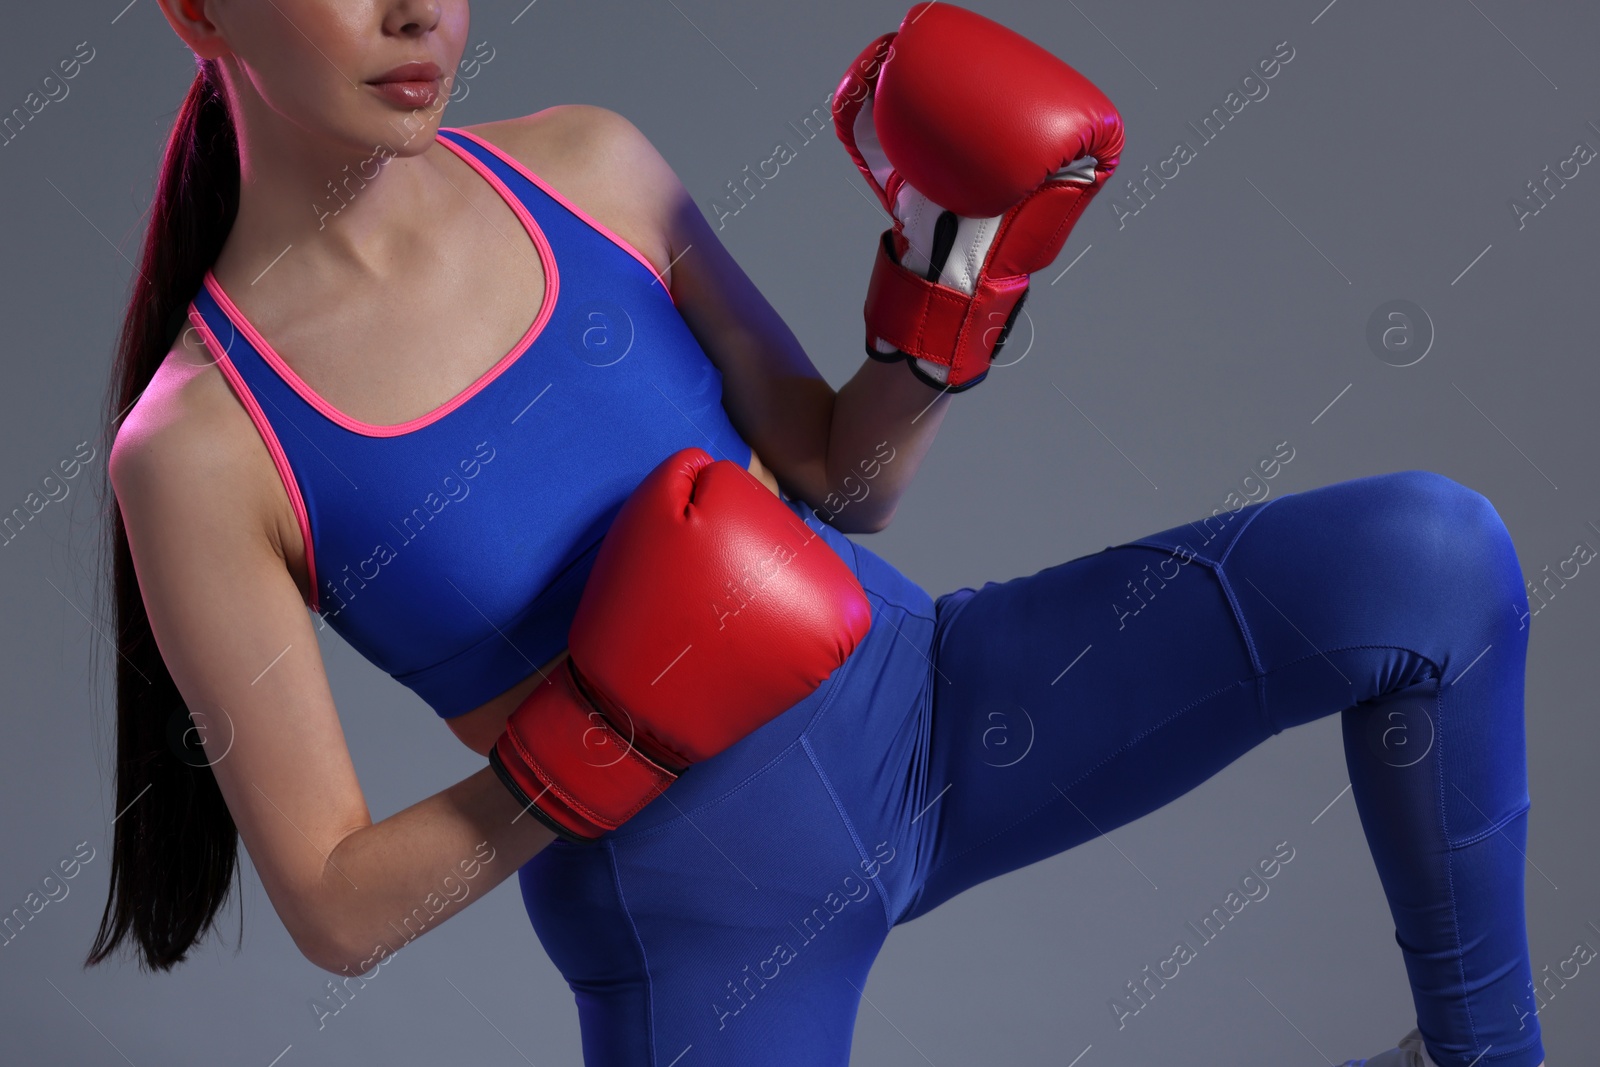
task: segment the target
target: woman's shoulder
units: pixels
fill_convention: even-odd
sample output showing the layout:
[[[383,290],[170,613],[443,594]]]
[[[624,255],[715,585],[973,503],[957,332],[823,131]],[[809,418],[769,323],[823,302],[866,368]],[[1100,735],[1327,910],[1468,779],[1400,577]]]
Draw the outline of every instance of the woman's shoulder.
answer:
[[[148,384],[115,425],[107,465],[120,502],[131,494],[158,498],[165,503],[180,498],[202,501],[227,499],[236,506],[242,498],[261,503],[256,515],[270,523],[270,482],[262,483],[263,466],[271,473],[271,460],[249,416],[195,331],[187,328],[179,334]],[[249,521],[250,515],[229,517]]]
[[[584,104],[560,104],[520,117],[461,128],[493,144],[650,258],[663,276],[670,261],[668,233],[674,213],[682,210],[687,196],[676,174],[644,133],[624,115],[605,107]]]
[[[568,167],[594,162],[596,154],[602,155],[627,147],[628,141],[645,137],[632,122],[618,112],[599,105],[571,103],[553,105],[527,115],[462,127],[503,149],[526,165],[531,162]]]

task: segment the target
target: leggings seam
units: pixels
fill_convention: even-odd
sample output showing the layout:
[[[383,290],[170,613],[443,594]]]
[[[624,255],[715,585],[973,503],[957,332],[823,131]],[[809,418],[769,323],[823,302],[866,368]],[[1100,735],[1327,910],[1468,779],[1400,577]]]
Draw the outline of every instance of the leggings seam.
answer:
[[[808,737],[802,735],[799,741],[831,799],[838,814],[847,831],[860,859],[864,862],[868,862],[868,856],[854,822],[849,816],[831,780],[811,745]],[[886,894],[876,878],[869,879],[874,885],[885,919],[887,929],[892,927],[889,902]]]
[[[1531,810],[1531,800],[1523,803],[1515,810],[1485,829],[1460,842],[1450,842],[1447,835],[1447,846],[1453,851],[1468,847],[1501,832],[1505,826],[1526,814]]]
[[[606,845],[607,856],[618,898],[643,963],[642,969],[645,982],[645,1008],[648,1055],[651,1067],[656,1064],[656,1042],[654,1028],[654,1011],[653,982],[647,954],[643,941],[626,900],[616,859],[614,842],[607,838]]]
[[[1273,722],[1268,709],[1266,678],[1256,641],[1249,627],[1230,578],[1224,569],[1227,560],[1253,522],[1282,496],[1268,501],[1249,516],[1211,568],[1227,602],[1250,661],[1255,677],[1256,704],[1263,726],[1274,736],[1281,732]]]
[[[1438,758],[1435,765],[1438,782],[1438,799],[1441,827],[1447,847],[1443,859],[1450,901],[1452,927],[1455,937],[1458,979],[1463,989],[1467,988],[1467,979],[1462,951],[1463,945],[1455,880],[1456,850],[1450,846],[1449,818],[1445,800],[1445,749],[1447,741],[1442,730],[1437,730]],[[1473,1049],[1480,1046],[1476,1022],[1472,1009],[1472,998],[1466,997],[1462,1001]],[[1434,681],[1434,714],[1441,722],[1443,718],[1441,707],[1444,693],[1441,669],[1434,665],[1439,672]]]
[[[931,623],[936,621],[934,616],[925,613],[919,609],[913,608],[885,596],[876,590],[870,591],[870,595],[877,598],[886,606],[897,608],[909,617],[916,618]]]
[[[909,616],[916,617],[931,623],[936,621],[933,614],[925,613],[923,609],[910,607],[888,597],[881,591],[876,589],[868,590],[866,584],[861,578],[861,566],[860,547],[846,535],[845,540],[850,547],[854,564],[853,568],[857,583],[871,596],[875,597],[885,604],[898,608]]]
[[[1258,517],[1266,512],[1272,504],[1284,498],[1281,496],[1267,501],[1256,511],[1246,518],[1245,523],[1234,536],[1232,540],[1216,562],[1216,567],[1220,568],[1226,563],[1227,559],[1242,538],[1248,528]]]
[[[1254,676],[1254,687],[1258,714],[1265,729],[1274,736],[1281,732],[1276,726],[1269,713],[1266,689],[1266,672],[1263,668],[1256,642],[1248,626],[1232,584],[1219,563],[1211,569],[1229,606],[1231,615],[1247,652]]]

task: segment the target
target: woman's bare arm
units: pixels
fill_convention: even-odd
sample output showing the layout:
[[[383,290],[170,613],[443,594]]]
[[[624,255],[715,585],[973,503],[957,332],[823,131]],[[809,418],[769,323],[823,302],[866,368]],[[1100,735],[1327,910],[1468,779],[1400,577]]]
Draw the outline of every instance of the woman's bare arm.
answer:
[[[287,564],[278,520],[288,505],[264,445],[218,371],[179,349],[125,420],[108,460],[145,603],[160,651],[198,726],[218,784],[273,906],[306,959],[335,973],[359,973],[425,930],[431,929],[517,870],[554,836],[516,803],[489,767],[377,823],[371,820],[333,703],[309,613]]]

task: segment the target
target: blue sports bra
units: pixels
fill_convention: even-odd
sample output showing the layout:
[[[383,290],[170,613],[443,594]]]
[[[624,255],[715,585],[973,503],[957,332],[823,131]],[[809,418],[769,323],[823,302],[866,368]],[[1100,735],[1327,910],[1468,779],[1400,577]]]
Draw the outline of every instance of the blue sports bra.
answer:
[[[401,425],[373,425],[350,418],[319,397],[257,332],[208,271],[188,313],[261,435],[288,493],[304,540],[312,593],[310,605],[359,653],[418,694],[443,718],[461,715],[509,689],[561,652],[596,550],[624,500],[662,459],[688,445],[748,467],[752,451],[732,426],[722,405],[722,376],[687,327],[655,269],[637,250],[499,149],[462,128],[442,128],[437,138],[487,180],[515,212],[537,249],[547,281],[543,305],[518,344],[465,390],[435,410]]]

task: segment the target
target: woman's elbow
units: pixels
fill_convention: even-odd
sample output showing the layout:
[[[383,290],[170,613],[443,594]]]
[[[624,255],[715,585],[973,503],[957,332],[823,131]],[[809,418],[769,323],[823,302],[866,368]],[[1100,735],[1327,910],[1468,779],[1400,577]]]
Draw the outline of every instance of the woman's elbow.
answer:
[[[834,524],[836,529],[845,534],[876,534],[887,528],[894,515],[893,509],[879,515],[859,511],[853,515],[846,514],[838,516]]]
[[[301,907],[296,915],[279,915],[291,940],[304,958],[320,969],[346,976],[357,974],[366,969],[362,962],[363,955],[371,955],[372,944],[361,944],[359,936],[353,934],[353,923],[329,915],[319,918],[317,914],[321,909]]]
[[[334,974],[348,976],[355,973],[357,953],[330,932],[314,932],[289,929],[291,938],[303,957],[316,967]]]

